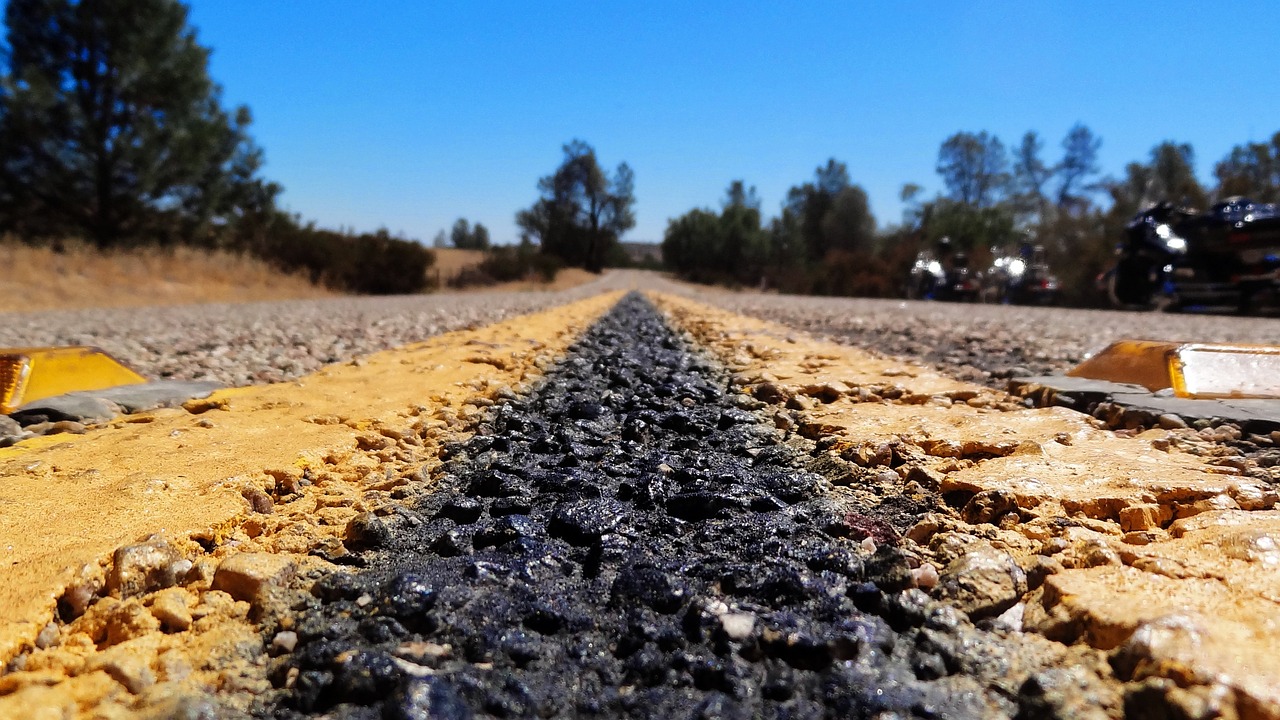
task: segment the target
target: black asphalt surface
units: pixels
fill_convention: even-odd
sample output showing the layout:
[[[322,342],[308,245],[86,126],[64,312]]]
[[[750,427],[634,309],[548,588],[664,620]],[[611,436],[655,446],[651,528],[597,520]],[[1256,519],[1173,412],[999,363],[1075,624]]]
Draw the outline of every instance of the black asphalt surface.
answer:
[[[532,395],[497,406],[472,440],[448,448],[441,485],[404,518],[370,521],[358,532],[361,569],[320,579],[306,608],[291,619],[298,645],[272,660],[277,693],[263,700],[258,717],[403,718],[536,717],[734,718],[1052,717],[1061,713],[1049,691],[1055,672],[1014,636],[977,629],[964,614],[913,588],[908,557],[892,542],[912,521],[913,509],[895,501],[864,508],[836,507],[822,478],[804,470],[811,458],[763,418],[736,405],[724,372],[674,334],[646,301],[633,293],[591,329]],[[862,542],[867,535],[880,542],[873,554]]]

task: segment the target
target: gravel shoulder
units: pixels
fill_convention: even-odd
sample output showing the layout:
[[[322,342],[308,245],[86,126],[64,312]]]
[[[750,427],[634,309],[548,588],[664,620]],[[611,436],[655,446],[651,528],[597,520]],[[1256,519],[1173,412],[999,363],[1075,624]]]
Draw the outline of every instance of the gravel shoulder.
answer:
[[[472,329],[624,287],[630,280],[608,273],[587,284],[561,291],[517,292],[474,292],[385,297],[347,297],[306,300],[16,313],[0,313],[0,347],[87,345],[100,347],[151,379],[200,380],[235,387],[295,379],[322,367],[461,329]]]
[[[856,346],[883,355],[900,356],[935,367],[959,379],[981,382],[1003,389],[1007,377],[1061,373],[1112,342],[1122,339],[1280,344],[1280,321],[1270,318],[1183,314],[1172,314],[877,299],[813,297],[726,291],[660,280],[663,291],[683,295],[723,309],[779,323],[838,343]]]
[[[153,379],[206,380],[234,386],[294,379],[323,366],[459,329],[472,328],[612,290],[655,290],[689,297],[724,309],[772,321],[837,342],[930,365],[953,376],[1003,389],[1005,377],[1059,373],[1115,340],[1124,338],[1280,344],[1280,322],[1266,318],[1145,313],[913,301],[794,296],[729,291],[677,282],[653,272],[612,271],[589,283],[566,290],[543,292],[474,292],[392,297],[350,297],[297,301],[0,314],[0,347],[88,344],[102,347]]]

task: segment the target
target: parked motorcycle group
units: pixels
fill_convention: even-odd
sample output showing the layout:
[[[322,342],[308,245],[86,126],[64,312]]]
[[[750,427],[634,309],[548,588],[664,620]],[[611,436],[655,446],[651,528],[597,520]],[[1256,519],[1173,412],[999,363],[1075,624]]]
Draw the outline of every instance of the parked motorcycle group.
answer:
[[[1116,249],[1116,263],[1097,278],[1097,288],[1115,308],[1167,310],[1227,309],[1245,314],[1259,308],[1280,308],[1280,206],[1233,196],[1202,212],[1164,201],[1139,212],[1127,225],[1123,239]],[[996,251],[991,266],[982,272],[971,269],[969,257],[943,237],[935,249],[920,251],[909,273],[907,298],[970,302],[982,301],[1018,304],[1055,304],[1061,284],[1051,271],[1043,248],[1026,240],[1014,252]]]
[[[1043,247],[1026,242],[1021,243],[1016,251],[1010,252],[996,248],[991,266],[984,271],[973,271],[967,252],[952,248],[949,238],[943,237],[936,250],[924,250],[919,253],[911,269],[907,287],[907,296],[912,299],[928,299],[962,302],[991,302],[1017,304],[1052,304],[1056,302],[1060,283],[1050,270]]]

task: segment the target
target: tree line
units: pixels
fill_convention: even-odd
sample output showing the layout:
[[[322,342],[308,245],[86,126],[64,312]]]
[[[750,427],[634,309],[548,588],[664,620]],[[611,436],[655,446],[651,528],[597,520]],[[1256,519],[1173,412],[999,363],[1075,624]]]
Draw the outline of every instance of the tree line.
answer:
[[[424,288],[434,256],[425,245],[381,231],[361,234],[322,229],[276,206],[281,187],[262,176],[263,152],[248,133],[253,119],[248,107],[227,108],[208,70],[209,54],[188,22],[188,8],[177,0],[9,0],[5,9],[6,41],[0,77],[0,233],[32,243],[57,244],[68,238],[84,239],[100,248],[188,245],[256,254],[286,270],[305,271],[314,281],[359,292],[413,292]],[[1106,267],[1127,220],[1144,206],[1165,200],[1200,208],[1231,195],[1246,195],[1263,202],[1280,202],[1280,132],[1267,141],[1238,144],[1215,165],[1213,186],[1199,183],[1192,146],[1169,141],[1156,144],[1146,158],[1129,163],[1118,177],[1101,175],[1096,157],[1102,141],[1084,124],[1076,124],[1050,154],[1037,132],[1027,132],[1010,148],[990,132],[957,132],[940,144],[936,169],[943,189],[928,198],[919,184],[907,183],[900,192],[907,210],[901,220],[881,229],[847,166],[834,158],[815,168],[813,177],[790,188],[776,216],[765,218],[758,195],[744,180],[731,181],[717,209],[698,208],[670,221],[662,242],[665,264],[686,278],[808,293],[885,296],[897,294],[917,250],[947,235],[981,267],[984,253],[1028,237],[1045,246],[1070,303],[1090,304],[1090,279]],[[535,201],[515,215],[522,245],[495,249],[486,226],[461,219],[435,244],[489,251],[493,275],[552,274],[562,264],[594,270],[627,263],[619,239],[635,225],[634,171],[624,162],[607,171],[588,142],[566,143],[559,167],[538,181]]]
[[[900,192],[906,208],[902,220],[880,230],[868,207],[865,190],[851,181],[847,166],[833,158],[815,169],[814,179],[791,187],[777,216],[764,220],[756,192],[741,180],[731,181],[718,211],[699,207],[669,221],[663,242],[663,260],[673,271],[690,280],[775,288],[787,292],[891,297],[900,293],[916,253],[945,237],[971,254],[978,269],[995,248],[1008,248],[1026,238],[1044,246],[1055,272],[1063,279],[1065,301],[1079,305],[1096,305],[1102,300],[1093,289],[1093,278],[1108,267],[1125,224],[1139,211],[1161,200],[1199,209],[1231,196],[1243,195],[1262,202],[1280,202],[1280,131],[1267,141],[1239,144],[1214,166],[1215,185],[1206,188],[1197,179],[1192,145],[1166,141],[1153,147],[1146,159],[1128,163],[1120,177],[1102,176],[1097,159],[1102,140],[1084,124],[1074,125],[1064,136],[1054,157],[1047,157],[1044,140],[1035,131],[1026,132],[1012,149],[988,131],[954,133],[939,145],[936,168],[943,190],[928,198],[919,184],[905,183]]]
[[[0,85],[0,231],[28,243],[60,246],[66,239],[83,239],[103,250],[131,247],[187,245],[255,254],[287,271],[304,271],[316,282],[360,293],[414,292],[424,289],[434,254],[419,243],[380,232],[359,234],[320,229],[276,207],[281,186],[260,176],[264,154],[248,133],[253,118],[247,107],[226,108],[208,72],[209,50],[201,45],[188,21],[188,7],[177,0],[9,0],[4,13],[7,45]]]
[[[460,274],[452,282],[459,285],[487,284],[534,277],[551,281],[562,266],[580,267],[594,272],[631,263],[620,245],[621,236],[634,226],[634,174],[627,163],[621,162],[611,174],[602,167],[592,146],[584,141],[576,139],[562,146],[563,158],[556,170],[537,181],[538,196],[531,206],[516,212],[515,221],[521,232],[519,243],[511,246],[491,246],[489,231],[482,223],[471,224],[465,217],[456,220],[447,237],[443,229],[435,237],[434,246],[486,251],[483,261]]]
[[[539,196],[532,206],[517,213],[516,221],[522,232],[522,239],[531,242],[536,238],[543,254],[554,256],[567,265],[581,267],[597,273],[607,265],[619,264],[622,259],[619,242],[622,235],[635,225],[634,204],[634,173],[626,162],[620,163],[611,175],[599,165],[594,148],[584,141],[575,139],[562,148],[564,157],[559,167],[551,174],[538,181]]]
[[[450,247],[458,249],[488,251],[491,246],[490,236],[488,228],[478,221],[473,225],[465,218],[460,218],[455,221],[447,237],[443,230],[439,231],[433,241],[433,246],[437,248],[446,248]]]

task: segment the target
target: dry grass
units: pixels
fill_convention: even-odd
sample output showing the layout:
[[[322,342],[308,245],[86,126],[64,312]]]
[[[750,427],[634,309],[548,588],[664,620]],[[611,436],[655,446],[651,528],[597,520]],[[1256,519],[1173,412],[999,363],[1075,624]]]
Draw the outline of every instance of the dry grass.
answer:
[[[331,297],[342,293],[312,285],[303,276],[283,274],[257,258],[223,252],[209,252],[183,247],[166,250],[154,248],[101,252],[82,244],[69,244],[64,252],[0,240],[0,312],[163,305],[221,302],[240,302]],[[565,268],[550,283],[528,280],[472,288],[467,291],[555,291],[573,288],[599,277],[577,268]],[[484,259],[483,251],[436,248],[436,263],[428,271],[430,276],[440,278],[442,291],[447,280]]]
[[[479,264],[484,260],[485,254],[482,250],[467,250],[451,248],[432,248],[436,258],[435,262],[428,271],[429,276],[438,277],[440,288],[446,287],[448,282],[459,274],[465,269]]]
[[[564,268],[559,271],[554,281],[548,283],[532,279],[463,288],[460,292],[477,291],[507,291],[511,292],[530,291],[557,291],[576,287],[598,278],[598,276],[578,268]],[[435,263],[428,271],[428,275],[439,280],[438,288],[443,291],[455,291],[448,288],[448,282],[459,275],[463,270],[480,264],[485,258],[485,251],[448,248],[432,248],[437,257]]]
[[[556,291],[569,289],[600,278],[600,276],[579,268],[564,268],[559,271],[552,282],[543,282],[539,280],[523,280],[497,284],[490,286],[476,288],[477,290],[518,292],[523,291]]]
[[[62,254],[47,248],[30,247],[11,242],[0,242],[0,312],[57,309],[162,305],[214,302],[235,302],[330,297],[337,293],[311,284],[303,277],[282,274],[259,259],[222,252],[206,252],[189,248],[125,250],[102,253],[83,245],[70,245]]]

